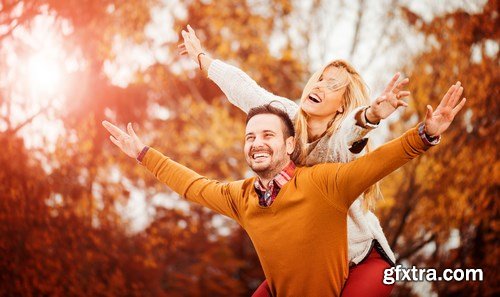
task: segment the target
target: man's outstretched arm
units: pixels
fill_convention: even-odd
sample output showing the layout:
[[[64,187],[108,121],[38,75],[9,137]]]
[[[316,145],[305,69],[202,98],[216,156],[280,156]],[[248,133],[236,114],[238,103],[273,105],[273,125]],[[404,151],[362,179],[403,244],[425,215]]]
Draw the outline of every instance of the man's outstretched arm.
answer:
[[[239,223],[239,217],[237,209],[238,198],[241,194],[237,183],[223,183],[208,179],[188,168],[170,159],[154,149],[147,146],[139,139],[132,127],[131,122],[127,126],[127,133],[107,121],[103,121],[103,126],[111,133],[110,140],[126,154],[130,157],[138,160],[160,181],[167,185],[173,190],[190,201],[198,203],[211,209],[219,213],[234,219]]]
[[[433,145],[432,140],[437,140],[448,128],[457,114],[462,108],[466,102],[465,97],[459,102],[463,89],[458,81],[456,84],[450,87],[438,106],[435,111],[428,105],[425,119],[423,123],[407,132],[401,137],[390,142],[369,154],[353,162],[341,165],[336,176],[336,189],[341,197],[345,197],[346,201],[349,205],[367,188],[409,161],[424,153],[429,147]]]
[[[443,98],[434,112],[431,106],[427,106],[426,120],[414,128],[408,131],[400,137],[391,141],[372,152],[354,161],[344,164],[328,164],[318,167],[317,176],[320,180],[322,176],[326,176],[326,181],[328,188],[327,192],[329,197],[336,197],[334,203],[340,204],[343,209],[348,209],[352,203],[364,190],[384,177],[413,159],[422,154],[430,147],[438,142],[441,134],[447,130],[457,113],[461,110],[465,103],[465,97],[459,102],[463,89],[459,82],[451,87]]]

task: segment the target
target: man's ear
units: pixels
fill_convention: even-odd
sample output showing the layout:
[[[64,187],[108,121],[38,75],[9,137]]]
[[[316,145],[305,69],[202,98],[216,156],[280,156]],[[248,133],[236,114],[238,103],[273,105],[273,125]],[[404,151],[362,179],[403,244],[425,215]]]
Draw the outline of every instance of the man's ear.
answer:
[[[288,155],[291,155],[293,152],[295,148],[295,137],[291,136],[287,138],[285,142],[286,144],[286,151]]]

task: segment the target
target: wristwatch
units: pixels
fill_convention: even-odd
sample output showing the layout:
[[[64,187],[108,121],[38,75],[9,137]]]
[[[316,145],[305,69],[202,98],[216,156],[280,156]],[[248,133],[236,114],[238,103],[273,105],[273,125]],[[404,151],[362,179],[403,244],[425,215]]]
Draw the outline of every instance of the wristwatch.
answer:
[[[369,128],[373,129],[378,127],[380,122],[375,124],[368,121],[368,120],[366,117],[366,112],[369,107],[370,109],[370,106],[367,107],[361,110],[355,115],[356,123],[357,125],[362,127],[365,128]]]
[[[137,158],[135,159],[140,163],[142,163],[142,161],[146,154],[149,149],[148,145],[147,147],[146,145],[141,151]]]
[[[419,124],[418,129],[419,136],[420,136],[424,143],[430,146],[433,146],[439,144],[441,137],[440,135],[436,136],[431,136],[426,133],[425,132],[425,125],[423,122]]]

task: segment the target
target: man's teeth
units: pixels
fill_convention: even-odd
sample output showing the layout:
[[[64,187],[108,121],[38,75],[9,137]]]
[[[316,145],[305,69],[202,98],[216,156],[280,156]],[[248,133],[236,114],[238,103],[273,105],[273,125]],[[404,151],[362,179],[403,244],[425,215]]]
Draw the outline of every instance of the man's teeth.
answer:
[[[265,153],[256,153],[257,154],[253,154],[252,158],[253,156],[254,159],[262,157],[269,157],[269,154]]]

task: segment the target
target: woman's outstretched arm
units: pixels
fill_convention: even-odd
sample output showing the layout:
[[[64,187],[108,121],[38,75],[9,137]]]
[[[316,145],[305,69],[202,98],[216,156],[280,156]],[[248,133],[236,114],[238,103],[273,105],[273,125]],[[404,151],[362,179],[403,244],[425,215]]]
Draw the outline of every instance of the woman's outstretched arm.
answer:
[[[340,153],[349,151],[351,155],[360,153],[364,148],[367,142],[367,138],[365,138],[370,131],[377,127],[379,122],[389,116],[398,108],[402,106],[406,107],[407,103],[401,100],[410,95],[410,92],[403,90],[404,86],[408,84],[409,80],[408,78],[398,81],[400,77],[400,73],[396,73],[386,87],[380,96],[369,106],[361,106],[352,111],[347,116],[341,124],[337,133],[337,137],[333,137],[330,143],[331,151]],[[351,158],[344,156],[344,162]]]
[[[230,102],[242,110],[246,113],[252,108],[269,103],[273,101],[278,101],[279,103],[275,104],[276,107],[284,109],[292,119],[298,110],[298,105],[289,99],[275,95],[261,87],[243,71],[237,68],[221,61],[212,59],[203,49],[193,29],[188,24],[188,31],[182,31],[184,42],[179,46],[181,49],[181,54],[188,54],[190,58],[198,64],[202,71],[206,73],[209,78],[217,84],[227,97]]]

